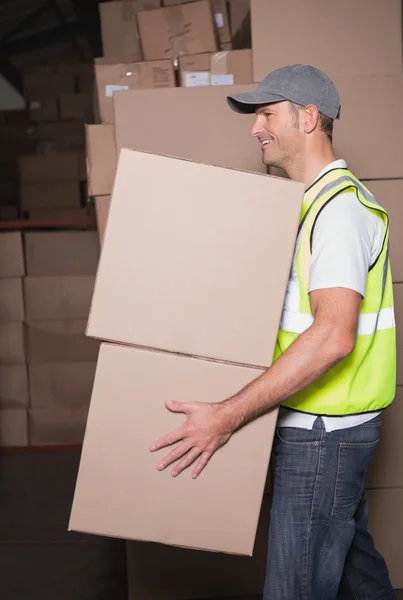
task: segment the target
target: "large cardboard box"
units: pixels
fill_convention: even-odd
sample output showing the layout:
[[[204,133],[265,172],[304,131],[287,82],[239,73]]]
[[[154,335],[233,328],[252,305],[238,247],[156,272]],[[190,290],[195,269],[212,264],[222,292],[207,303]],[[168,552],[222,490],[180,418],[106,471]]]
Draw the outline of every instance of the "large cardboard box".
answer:
[[[25,364],[26,360],[25,351],[24,328],[22,321],[0,321],[0,364],[5,365],[18,365]]]
[[[117,148],[118,154],[122,148],[132,148],[139,150],[171,155],[204,163],[226,167],[243,169],[256,172],[266,173],[266,168],[263,164],[260,144],[248,134],[254,120],[254,115],[241,116],[230,110],[226,101],[227,92],[236,93],[250,90],[256,86],[244,86],[229,87],[206,87],[187,89],[183,88],[117,93],[115,97],[116,133]],[[195,114],[197,114],[197,144],[190,132],[195,130]],[[170,118],[165,118],[168,113]]]
[[[127,149],[121,152],[108,219],[108,224],[93,297],[87,335],[105,340],[155,348],[247,364],[265,366],[271,364],[298,227],[303,191],[303,184],[252,173],[221,168]],[[161,181],[165,183],[161,195]]]
[[[198,87],[211,85],[216,86],[221,85],[248,84],[252,82],[252,51],[247,50],[236,50],[224,52],[199,54],[179,57],[179,66],[182,87]]]
[[[264,0],[251,0],[252,40],[254,75],[254,81],[259,82],[271,71],[287,64],[311,64],[325,71],[331,78],[342,75],[400,75],[402,71],[402,33],[401,4],[400,0],[391,0],[381,3],[377,0],[357,0],[353,3],[348,0],[340,0],[336,3],[331,0],[327,0],[318,7],[317,0],[308,0],[304,5],[304,10],[314,18],[301,19],[301,5],[299,0],[293,0],[283,3]],[[357,96],[357,104],[364,94]],[[341,35],[344,43],[339,43]]]
[[[24,318],[24,306],[22,288],[22,278],[0,278],[0,321],[22,321]]]
[[[29,98],[42,97],[50,95],[57,95],[63,93],[73,93],[75,90],[75,82],[74,71],[70,65],[65,65],[64,64],[51,66],[38,66],[28,71],[23,74],[23,84],[25,96]]]
[[[26,327],[26,345],[27,361],[30,363],[56,363],[87,362],[96,361],[99,348],[99,342],[85,336],[86,320],[47,320],[31,321],[30,325]]]
[[[251,48],[251,23],[250,4],[250,0],[229,0],[228,4],[232,44],[234,49],[243,48]]]
[[[101,245],[102,245],[104,237],[110,205],[111,200],[111,196],[99,196],[95,198],[95,204],[96,214],[98,233]]]
[[[212,8],[214,16],[215,24],[220,44],[220,49],[232,49],[223,47],[231,43],[231,35],[230,31],[228,10],[226,0],[212,0]],[[185,4],[191,1],[198,1],[196,0],[163,0],[162,4],[165,7],[172,7],[181,4]]]
[[[88,191],[89,197],[111,195],[116,169],[117,159],[115,137],[115,131],[113,125],[88,125],[86,128],[86,156]]]
[[[392,277],[394,282],[403,282],[403,248],[400,237],[403,229],[403,180],[380,180],[376,181],[364,181],[365,186],[373,193],[375,197],[385,209],[388,213],[389,217],[390,231],[390,256],[392,272]],[[403,312],[403,305],[401,309]]]
[[[164,405],[164,399],[175,396],[179,402],[192,396],[193,400],[214,402],[229,397],[261,373],[258,369],[103,343],[100,352],[69,529],[91,533],[239,554],[252,554],[277,413],[273,412],[251,423],[233,436],[228,444],[218,451],[201,477],[195,482],[188,473],[176,479],[169,472],[159,473],[155,467],[160,456],[149,452],[149,445],[166,431],[174,429],[183,422],[183,416],[169,412]],[[114,410],[110,410],[110,398],[114,397]]]
[[[115,56],[130,55],[134,57],[134,60],[142,60],[142,56],[141,45],[137,25],[137,12],[159,8],[161,4],[160,0],[123,0],[125,1],[104,2],[99,5],[103,50],[104,56]]]
[[[86,319],[88,316],[94,284],[94,276],[86,275],[79,275],[75,276],[33,277],[26,277],[24,280],[24,294],[27,324],[29,324],[33,321],[42,320],[65,320]]]
[[[60,116],[62,120],[78,120],[90,123],[93,121],[93,93],[71,93],[69,94],[61,94],[59,98]]]
[[[21,406],[16,402],[11,402],[6,406],[0,408],[0,447],[24,447],[28,446],[28,430],[27,409],[25,406]]]
[[[397,352],[397,386],[403,385],[403,284],[393,284],[394,303],[396,326]]]
[[[367,489],[380,488],[390,488],[403,487],[403,440],[401,434],[403,426],[403,388],[398,386],[396,390],[396,396],[394,402],[382,414],[382,427],[380,440],[375,450],[370,467],[366,483]]]
[[[25,364],[11,364],[7,365],[0,365],[0,407],[5,408],[12,403],[17,403],[22,406],[28,406],[29,402],[28,377],[27,368]]]
[[[100,249],[98,237],[95,231],[34,231],[25,234],[26,269],[28,276],[53,276],[76,275],[94,275],[97,269]]]
[[[6,278],[21,277],[25,274],[25,270],[22,245],[22,237],[19,231],[13,232],[4,232],[0,233],[0,278]]]
[[[50,96],[43,98],[39,97],[31,98],[29,104],[30,117],[31,121],[38,122],[57,121],[59,114],[57,96]]]
[[[368,492],[370,510],[369,521],[369,527],[374,539],[376,548],[384,557],[388,567],[391,580],[395,589],[403,589],[403,575],[401,563],[401,558],[403,550],[403,521],[402,517],[403,495],[403,488],[387,489],[372,490]]]
[[[139,12],[137,16],[139,29],[142,44],[144,60],[149,61],[169,58],[176,59],[182,54],[191,54],[214,51],[218,50],[210,0],[200,0],[200,1],[148,11]]]
[[[24,156],[19,157],[20,175],[22,183],[56,182],[64,180],[80,180],[78,153],[74,152],[67,153]]]
[[[65,180],[51,182],[29,183],[21,183],[21,205],[24,210],[34,209],[79,208],[81,203],[80,190],[80,184],[77,179]]]
[[[88,406],[72,407],[56,407],[45,408],[30,408],[28,413],[29,425],[29,437],[31,446],[68,445],[76,445],[81,444],[84,436],[85,428],[88,412]]]
[[[89,212],[87,208],[48,208],[32,208],[27,211],[24,211],[24,216],[28,215],[29,219],[37,219],[53,221],[63,221],[60,225],[65,226],[65,219],[72,221],[82,220],[92,216]],[[82,223],[82,225],[88,225],[88,223]]]
[[[172,60],[159,60],[147,62],[137,62],[108,64],[101,60],[96,60],[95,69],[99,107],[100,121],[104,124],[110,124],[114,122],[113,98],[116,91],[123,91],[132,89],[143,89],[175,87],[175,76]]]
[[[78,121],[68,122],[59,121],[61,122],[47,123],[40,124],[38,132],[40,140],[39,145],[43,152],[70,152],[84,147],[85,143],[85,133],[84,124]]]
[[[50,362],[52,363],[38,363],[29,365],[29,374],[30,406],[34,408],[69,407],[78,407],[89,406],[94,379],[96,366],[96,362],[80,362],[58,363]]]

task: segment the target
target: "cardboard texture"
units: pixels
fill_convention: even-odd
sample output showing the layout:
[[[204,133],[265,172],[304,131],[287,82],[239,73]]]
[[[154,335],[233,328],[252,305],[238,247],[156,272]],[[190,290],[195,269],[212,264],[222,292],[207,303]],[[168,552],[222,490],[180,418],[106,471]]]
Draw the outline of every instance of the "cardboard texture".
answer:
[[[392,274],[392,278],[394,282],[403,282],[403,249],[400,236],[403,229],[403,180],[390,180],[388,181],[364,181],[365,186],[373,193],[375,197],[386,210],[389,216],[390,232],[390,255]]]
[[[22,237],[19,231],[13,232],[0,232],[0,278],[6,278],[21,277],[25,274],[25,270],[22,245]]]
[[[252,48],[251,35],[251,23],[250,4],[250,0],[229,0],[228,4],[232,44],[234,49],[245,48]]]
[[[22,278],[2,278],[0,281],[0,321],[22,321],[24,318],[24,308],[22,288]]]
[[[394,284],[393,286],[396,329],[397,359],[397,385],[403,385],[403,284]]]
[[[208,53],[179,57],[179,66],[181,82],[181,86],[186,87],[199,87],[211,85],[216,86],[221,85],[248,84],[252,82],[252,55],[251,50],[233,50],[235,51],[221,52],[209,54]]]
[[[29,370],[30,405],[34,408],[66,407],[77,408],[89,405],[90,401],[96,366],[96,362],[85,362],[34,364],[30,364]]]
[[[108,217],[111,199],[111,196],[100,196],[95,198],[95,202],[97,223],[98,233],[101,245],[102,245]]]
[[[160,0],[126,0],[119,2],[104,2],[99,5],[101,27],[102,41],[104,56],[114,56],[131,55],[135,57],[135,60],[142,60],[141,45],[137,25],[137,12],[142,11],[159,8],[161,4]]]
[[[25,353],[25,348],[23,324],[21,321],[0,321],[0,364],[5,365],[18,365],[25,364],[26,360]]]
[[[28,276],[53,276],[76,275],[92,275],[96,273],[99,259],[100,248],[97,233],[93,231],[34,231],[25,234],[26,271]]]
[[[401,4],[400,0],[388,0],[384,3],[374,0],[356,0],[353,5],[349,0],[340,0],[336,3],[330,1],[320,4],[320,11],[316,0],[308,0],[304,5],[307,13],[316,15],[314,19],[300,19],[300,2],[295,0],[285,3],[262,0],[251,0],[252,45],[253,51],[254,81],[259,82],[271,71],[287,64],[311,64],[325,71],[331,78],[342,75],[400,75],[402,71],[402,33]],[[340,32],[343,32],[343,44],[340,44]],[[270,23],[270,36],[266,30]],[[360,93],[359,99],[365,95]]]
[[[403,487],[403,442],[401,434],[403,423],[403,388],[398,386],[396,390],[396,396],[394,401],[391,406],[382,412],[382,428],[380,440],[375,450],[371,463],[366,483],[366,489],[381,488],[388,488]]]
[[[88,213],[87,208],[67,208],[53,209],[37,208],[35,209],[30,209],[25,213],[29,215],[29,218],[36,219],[46,219],[55,221],[59,219],[84,219],[92,215]]]
[[[50,363],[87,362],[96,361],[99,348],[99,342],[85,336],[86,320],[42,320],[38,321],[31,321],[30,325],[26,327],[26,345],[27,359],[29,363]]]
[[[220,168],[152,154],[122,150],[117,173],[87,331],[87,335],[105,340],[157,348],[246,364],[268,366],[272,359],[296,237],[303,193],[302,184],[246,172]],[[143,193],[133,194],[133,188],[146,191],[147,200],[145,204]],[[164,194],[161,195],[160,181],[164,181]]]
[[[271,498],[266,495],[263,500],[252,558],[248,557],[212,553],[151,543],[127,542],[127,564],[129,595],[129,600],[192,600],[242,597],[261,594],[264,584],[266,565],[269,518]],[[174,567],[181,564],[181,577],[177,575]],[[155,577],[155,564],[159,564],[159,578]],[[204,577],[199,577],[202,571]]]
[[[31,70],[23,73],[23,85],[25,96],[29,98],[42,97],[51,95],[55,96],[62,93],[73,93],[75,90],[75,80],[74,69],[69,65],[64,64],[51,66],[38,66]]]
[[[71,93],[69,94],[63,94],[59,96],[60,116],[62,120],[80,120],[89,123],[93,121],[93,93]]]
[[[370,505],[369,526],[371,532],[374,538],[376,548],[385,558],[389,571],[390,578],[395,589],[403,589],[403,574],[401,566],[401,559],[403,548],[403,521],[401,514],[403,503],[403,489],[388,489],[372,490],[368,492],[368,496]]]
[[[164,405],[165,398],[174,397],[179,401],[191,396],[196,401],[218,401],[230,396],[259,375],[261,370],[163,353],[102,343],[100,352],[69,529],[129,539],[136,539],[237,554],[252,554],[277,413],[273,412],[251,423],[232,437],[231,443],[219,450],[201,477],[196,482],[187,474],[174,480],[168,471],[161,473],[155,468],[160,455],[150,453],[148,447],[152,441],[183,422],[183,416],[169,412]],[[197,507],[198,520],[194,520],[194,510],[188,511],[189,506]],[[114,397],[114,410],[110,412],[110,399]],[[133,460],[121,460],[130,455]],[[123,485],[126,493],[120,493]]]
[[[0,408],[0,447],[24,447],[28,446],[28,434],[27,411],[26,407],[21,407],[16,403],[7,408]]]
[[[90,197],[107,195],[111,195],[116,169],[117,161],[115,137],[115,131],[113,125],[90,125],[86,127],[86,148],[87,152],[86,156],[88,189],[88,194]]]
[[[241,116],[230,110],[225,99],[229,90],[233,93],[252,90],[255,86],[232,86],[230,87],[205,87],[189,89],[182,88],[119,93],[115,94],[116,137],[118,154],[122,148],[132,148],[139,150],[171,155],[208,164],[265,173],[266,169],[262,162],[261,147],[248,133],[254,121],[254,115]],[[195,131],[195,114],[197,114],[197,145],[189,131]],[[165,118],[168,113],[170,118]]]
[[[132,89],[145,89],[175,87],[175,77],[172,60],[157,60],[149,62],[139,62],[112,64],[101,64],[96,62],[95,67],[100,119],[102,124],[112,124],[114,121],[114,103],[113,99],[116,91],[123,91]]]
[[[16,365],[0,365],[0,408],[4,408],[10,405],[10,403],[17,403],[22,406],[28,406],[29,402],[28,377],[27,368],[25,364],[18,364]]]
[[[31,98],[29,104],[29,112],[31,121],[38,122],[57,121],[59,116],[57,97],[53,96],[54,97],[36,98]]]
[[[77,153],[73,152],[72,153],[50,154],[43,155],[21,156],[19,160],[21,182],[26,183],[57,182],[61,180],[80,180],[79,172],[78,157]]]
[[[94,276],[84,275],[76,275],[78,276],[42,277],[26,277],[24,280],[24,293],[26,313],[26,317],[28,324],[37,320],[55,320],[86,319],[88,316],[94,284]]]
[[[191,54],[214,51],[218,50],[211,4],[208,0],[201,1],[170,7],[162,8],[149,11],[139,12],[137,16],[144,57],[146,61],[170,58],[177,59],[180,54]]]
[[[31,446],[68,445],[72,445],[81,444],[84,436],[86,422],[88,411],[88,406],[81,407],[62,407],[40,408],[33,408],[29,409],[29,434]]]
[[[70,122],[61,122],[49,123],[44,123],[39,126],[40,148],[45,152],[58,152],[62,153],[66,152],[70,152],[78,149],[84,147],[85,143],[85,135],[84,124],[78,121]]]
[[[30,183],[21,183],[21,205],[24,210],[35,209],[79,208],[81,203],[79,182],[76,178],[72,180],[64,180],[52,182]]]
[[[212,0],[212,6],[214,15],[215,25],[218,33],[218,37],[221,49],[224,49],[223,45],[231,44],[231,35],[229,23],[229,16],[228,11],[227,4],[226,0]]]

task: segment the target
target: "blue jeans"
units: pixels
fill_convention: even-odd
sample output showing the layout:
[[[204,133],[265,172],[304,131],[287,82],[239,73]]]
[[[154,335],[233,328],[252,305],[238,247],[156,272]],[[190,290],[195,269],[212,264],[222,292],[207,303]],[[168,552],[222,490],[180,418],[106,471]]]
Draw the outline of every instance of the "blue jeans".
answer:
[[[273,448],[276,464],[270,526],[267,571],[263,600],[395,600],[396,596],[390,581],[387,567],[383,558],[375,549],[373,539],[368,529],[368,500],[363,486],[372,454],[379,438],[381,420],[379,416],[362,425],[327,433],[321,418],[317,417],[312,430],[296,428],[278,428]]]

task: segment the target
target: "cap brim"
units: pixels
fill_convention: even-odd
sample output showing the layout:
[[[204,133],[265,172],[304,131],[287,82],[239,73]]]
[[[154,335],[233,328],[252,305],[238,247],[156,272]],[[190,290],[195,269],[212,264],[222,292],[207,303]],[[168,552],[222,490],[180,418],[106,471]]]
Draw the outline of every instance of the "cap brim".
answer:
[[[237,113],[246,114],[251,114],[255,112],[257,107],[261,105],[285,101],[285,97],[280,95],[264,91],[255,90],[255,91],[241,93],[230,96],[227,97],[227,101],[230,108]]]

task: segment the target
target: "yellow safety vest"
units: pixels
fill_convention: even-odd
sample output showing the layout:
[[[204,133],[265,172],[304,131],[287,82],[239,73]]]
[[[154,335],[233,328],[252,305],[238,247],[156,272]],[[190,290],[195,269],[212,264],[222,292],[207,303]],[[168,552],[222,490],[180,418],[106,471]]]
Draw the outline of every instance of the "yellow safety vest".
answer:
[[[312,235],[316,220],[323,208],[339,194],[352,191],[366,208],[382,217],[386,231],[381,252],[375,263],[370,266],[366,286],[366,295],[361,304],[356,343],[353,352],[342,360],[309,386],[283,403],[285,407],[298,411],[319,415],[340,416],[376,411],[387,407],[394,400],[396,383],[396,340],[392,282],[389,258],[389,220],[386,212],[357,178],[348,169],[338,168],[327,172],[305,192],[296,247],[296,268],[299,290],[299,312],[283,311],[274,357],[275,361],[314,321],[310,306],[308,290],[312,247]]]

